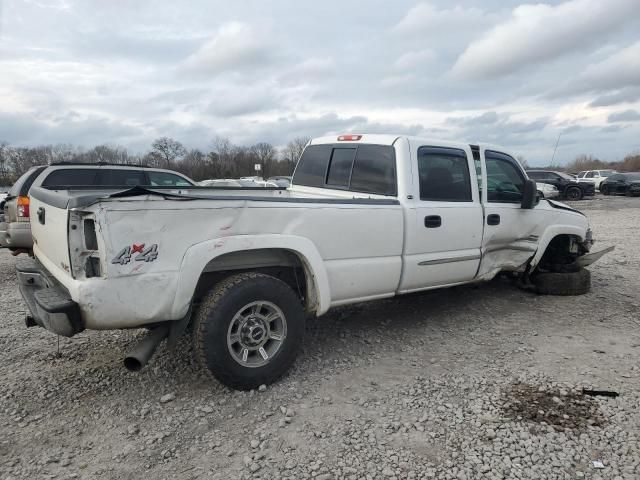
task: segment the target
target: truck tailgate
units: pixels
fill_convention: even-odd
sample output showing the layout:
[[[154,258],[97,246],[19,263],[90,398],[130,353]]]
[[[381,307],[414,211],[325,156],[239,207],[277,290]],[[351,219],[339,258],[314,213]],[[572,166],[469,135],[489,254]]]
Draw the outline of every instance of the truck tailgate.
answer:
[[[33,188],[30,193],[31,201],[31,213],[30,218],[31,228],[34,244],[34,254],[44,264],[46,268],[60,270],[61,276],[60,280],[71,277],[68,238],[68,198],[65,191],[50,191],[40,188]]]

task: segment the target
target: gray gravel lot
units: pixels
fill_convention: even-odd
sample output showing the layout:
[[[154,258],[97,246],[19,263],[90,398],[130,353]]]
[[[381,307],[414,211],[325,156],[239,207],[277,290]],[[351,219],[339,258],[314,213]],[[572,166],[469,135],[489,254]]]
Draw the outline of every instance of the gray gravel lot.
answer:
[[[71,339],[59,338],[41,329],[23,327],[24,307],[16,285],[13,256],[0,250],[0,308],[4,312],[0,327],[0,479],[74,478],[137,479],[253,478],[270,479],[478,479],[547,478],[640,479],[640,327],[639,306],[640,199],[600,197],[575,204],[589,216],[600,248],[613,244],[618,248],[592,267],[593,292],[581,297],[545,297],[522,291],[505,280],[420,294],[339,309],[322,318],[309,321],[306,346],[292,373],[264,391],[233,392],[214,382],[195,367],[188,338],[172,353],[163,347],[145,370],[135,375],[122,368],[123,351],[134,344],[139,332],[84,332]],[[583,396],[583,387],[620,392],[617,398]]]

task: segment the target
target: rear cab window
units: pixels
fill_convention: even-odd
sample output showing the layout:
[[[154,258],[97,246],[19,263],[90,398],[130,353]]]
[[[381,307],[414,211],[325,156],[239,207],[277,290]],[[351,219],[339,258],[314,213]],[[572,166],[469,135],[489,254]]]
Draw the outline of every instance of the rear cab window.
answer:
[[[369,144],[322,144],[307,146],[295,170],[292,182],[295,185],[346,190],[359,193],[366,193],[389,196],[397,196],[397,186],[395,156],[395,151],[393,146]]]

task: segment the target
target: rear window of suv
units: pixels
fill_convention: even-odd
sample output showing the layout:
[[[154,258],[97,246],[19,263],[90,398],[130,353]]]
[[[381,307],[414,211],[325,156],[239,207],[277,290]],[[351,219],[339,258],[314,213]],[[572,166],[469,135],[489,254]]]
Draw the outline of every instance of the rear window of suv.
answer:
[[[146,175],[143,171],[130,169],[100,169],[97,178],[97,185],[104,186],[131,186],[146,185],[147,183]]]
[[[40,167],[35,167],[29,170],[20,177],[14,184],[9,191],[9,196],[26,196],[35,180],[46,167],[45,165]]]
[[[349,190],[355,192],[393,196],[397,194],[395,159],[395,152],[393,146],[365,144],[360,145],[346,144],[336,145],[325,144],[307,146],[296,168],[292,182],[295,185]]]
[[[52,172],[43,180],[42,185],[44,187],[81,186],[95,185],[96,181],[95,180],[98,169],[66,168],[68,169],[59,169]]]

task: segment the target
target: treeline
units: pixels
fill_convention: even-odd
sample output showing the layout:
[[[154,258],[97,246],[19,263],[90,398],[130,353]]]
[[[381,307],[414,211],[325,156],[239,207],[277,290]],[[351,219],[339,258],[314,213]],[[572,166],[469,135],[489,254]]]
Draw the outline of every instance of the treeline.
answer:
[[[588,170],[613,169],[622,172],[640,172],[640,153],[634,153],[626,156],[622,161],[612,162],[604,161],[589,155],[580,155],[570,163],[562,168],[564,170],[572,173]]]
[[[167,137],[160,137],[153,142],[149,151],[143,154],[134,154],[119,146],[100,145],[87,150],[67,144],[26,147],[13,146],[6,142],[0,142],[0,185],[10,185],[32,166],[56,162],[107,163],[140,165],[171,169],[182,173],[197,181],[216,178],[236,178],[256,175],[255,164],[262,166],[259,174],[265,178],[280,175],[290,175],[309,138],[298,137],[289,142],[284,148],[278,149],[268,143],[259,143],[249,146],[234,145],[229,139],[219,137],[214,140],[209,150],[187,149],[179,142]]]

